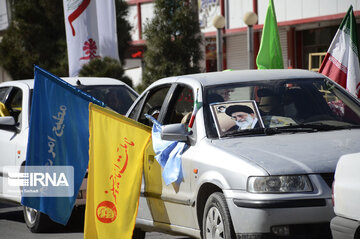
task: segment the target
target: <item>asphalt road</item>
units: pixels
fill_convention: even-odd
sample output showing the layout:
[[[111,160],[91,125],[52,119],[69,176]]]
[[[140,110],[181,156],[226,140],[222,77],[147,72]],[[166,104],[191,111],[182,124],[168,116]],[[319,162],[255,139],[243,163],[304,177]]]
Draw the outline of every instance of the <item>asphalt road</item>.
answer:
[[[50,238],[55,239],[84,239],[83,226],[83,213],[79,212],[78,213],[74,213],[70,219],[70,225],[63,228],[59,228],[52,233],[31,233],[26,226],[24,221],[22,208],[15,204],[3,203],[0,202],[0,238],[3,239],[46,239]],[[145,239],[192,239],[187,237],[179,236],[172,236],[164,234],[152,232],[153,233],[147,233]]]

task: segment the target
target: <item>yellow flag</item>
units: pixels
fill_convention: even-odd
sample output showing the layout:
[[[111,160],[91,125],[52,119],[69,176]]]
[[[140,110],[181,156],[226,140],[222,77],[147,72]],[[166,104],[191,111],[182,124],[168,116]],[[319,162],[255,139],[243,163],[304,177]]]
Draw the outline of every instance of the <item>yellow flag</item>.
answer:
[[[89,125],[90,129],[89,160],[87,191],[87,199],[85,215],[84,238],[108,238],[131,239],[136,219],[141,184],[143,165],[143,154],[145,147],[149,140],[151,135],[151,128],[143,125],[125,117],[96,105],[90,103]]]

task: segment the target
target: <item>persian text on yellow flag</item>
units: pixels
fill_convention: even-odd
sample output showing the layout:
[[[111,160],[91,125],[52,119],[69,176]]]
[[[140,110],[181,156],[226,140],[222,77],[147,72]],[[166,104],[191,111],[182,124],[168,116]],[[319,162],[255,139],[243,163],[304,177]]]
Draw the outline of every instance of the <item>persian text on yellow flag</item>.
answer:
[[[85,218],[84,238],[112,238],[131,239],[135,223],[137,212],[140,192],[143,163],[143,151],[150,138],[151,132],[150,128],[111,111],[103,108],[96,105],[90,104],[89,123],[90,127],[89,164],[89,168],[87,190],[87,198]]]

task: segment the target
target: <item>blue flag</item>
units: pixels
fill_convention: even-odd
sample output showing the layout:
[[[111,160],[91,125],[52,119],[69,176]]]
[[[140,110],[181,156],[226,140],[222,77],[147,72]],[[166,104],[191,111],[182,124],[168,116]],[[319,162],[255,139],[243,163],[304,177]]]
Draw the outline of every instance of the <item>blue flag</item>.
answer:
[[[158,162],[163,168],[163,174],[162,174],[165,184],[168,185],[171,183],[175,182],[178,184],[180,184],[183,178],[181,157],[183,153],[187,148],[187,145],[183,142],[172,141],[162,140],[161,137],[161,131],[162,125],[156,119],[149,115],[145,114],[146,117],[153,122],[152,135],[152,142],[154,151],[156,155],[155,157]]]
[[[57,77],[47,72],[39,67],[35,66],[34,78],[35,78],[33,97],[32,101],[26,163],[25,171],[27,166],[72,166],[74,171],[74,192],[72,197],[22,197],[22,205],[36,209],[46,214],[54,221],[65,225],[70,217],[79,190],[86,173],[89,157],[89,102],[104,106],[103,102],[99,101]]]

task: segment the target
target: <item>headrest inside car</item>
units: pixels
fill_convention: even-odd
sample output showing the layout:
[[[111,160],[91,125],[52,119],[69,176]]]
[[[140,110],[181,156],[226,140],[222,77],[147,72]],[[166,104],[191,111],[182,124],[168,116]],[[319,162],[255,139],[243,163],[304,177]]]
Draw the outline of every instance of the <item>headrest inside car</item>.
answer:
[[[261,97],[274,96],[274,92],[272,90],[264,88],[265,89],[258,89],[257,94],[258,97]]]

